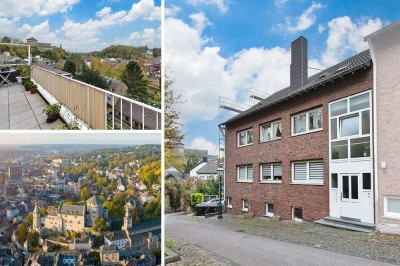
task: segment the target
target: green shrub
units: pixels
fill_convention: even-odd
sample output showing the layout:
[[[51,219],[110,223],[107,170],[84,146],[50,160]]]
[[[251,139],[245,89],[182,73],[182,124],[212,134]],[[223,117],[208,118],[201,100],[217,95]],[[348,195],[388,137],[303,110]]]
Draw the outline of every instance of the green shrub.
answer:
[[[48,105],[44,110],[43,108],[43,113],[46,113],[47,115],[59,113],[61,108],[61,105],[57,103],[53,104]]]
[[[203,202],[203,194],[201,193],[192,193],[191,196],[191,206],[194,207],[195,205]]]

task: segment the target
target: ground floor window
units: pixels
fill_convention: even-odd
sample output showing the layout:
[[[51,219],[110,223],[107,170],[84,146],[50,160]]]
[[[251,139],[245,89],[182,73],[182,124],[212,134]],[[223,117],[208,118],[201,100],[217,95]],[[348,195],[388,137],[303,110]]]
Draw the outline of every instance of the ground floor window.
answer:
[[[385,196],[384,201],[384,216],[391,218],[393,218],[400,219],[400,196]]]
[[[274,216],[274,205],[270,203],[266,203],[266,216],[270,217]]]
[[[242,202],[242,211],[244,211],[248,212],[249,208],[249,203],[247,199],[243,199]]]
[[[227,206],[228,208],[232,208],[232,198],[231,197],[227,197]]]
[[[319,184],[323,184],[323,161],[304,161],[302,162],[293,162],[292,165],[292,182],[295,183],[306,183]]]
[[[299,222],[303,221],[303,213],[302,208],[294,207],[292,207],[292,218],[295,222]]]

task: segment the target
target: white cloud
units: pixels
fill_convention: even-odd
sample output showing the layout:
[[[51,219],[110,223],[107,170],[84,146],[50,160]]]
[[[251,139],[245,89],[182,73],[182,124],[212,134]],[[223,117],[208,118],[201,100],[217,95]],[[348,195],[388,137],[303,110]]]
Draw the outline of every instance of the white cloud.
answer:
[[[110,14],[112,11],[113,10],[109,7],[104,7],[103,9],[97,12],[96,11],[96,16],[101,17],[103,17]]]
[[[336,18],[328,22],[328,33],[327,46],[321,57],[321,64],[327,67],[339,62],[346,56],[349,54],[353,54],[358,53],[368,48],[368,44],[363,41],[363,37],[383,27],[383,23],[379,18],[373,19],[369,18],[365,18],[357,22],[353,22],[349,16],[345,16]]]
[[[296,32],[305,30],[309,28],[314,24],[316,20],[316,15],[315,17],[314,11],[323,7],[321,3],[317,3],[313,2],[311,6],[303,12],[300,16],[295,18],[295,25],[292,25],[292,22],[290,17],[286,17],[286,25],[289,32],[294,33]]]
[[[319,24],[318,28],[318,32],[321,33],[323,33],[326,29],[326,28],[323,24]]]
[[[192,140],[192,141],[188,146],[188,148],[194,149],[207,150],[209,155],[218,155],[218,146],[216,145],[212,142],[203,137],[197,137]]]
[[[161,8],[157,6],[155,6],[154,0],[141,0],[137,3],[133,3],[131,10],[129,11],[127,15],[124,19],[127,21],[134,21],[140,18],[143,18],[147,20],[161,20]]]
[[[17,1],[13,0],[3,0],[1,4],[3,6],[0,10],[0,16],[9,17],[30,17],[36,14],[43,16],[58,13],[64,13],[72,9],[75,4],[79,3],[80,0],[21,0]]]
[[[274,1],[276,6],[279,7],[285,4],[288,0],[276,0]]]
[[[165,17],[173,17],[177,16],[177,15],[181,10],[181,8],[177,6],[173,5],[170,7],[164,7],[164,13]]]
[[[146,45],[150,48],[156,47],[160,47],[161,43],[161,28],[159,27],[158,29],[148,28],[145,29],[141,32],[134,32],[125,40],[118,40],[119,43],[128,45],[141,46],[146,46]]]
[[[192,21],[195,29],[201,34],[205,27],[212,25],[212,24],[209,19],[205,16],[203,12],[198,12],[200,13],[194,13],[189,16],[189,17]]]
[[[228,9],[228,6],[224,0],[187,0],[188,3],[194,5],[203,5],[201,4],[210,5],[214,5],[218,8],[221,13],[226,13]]]

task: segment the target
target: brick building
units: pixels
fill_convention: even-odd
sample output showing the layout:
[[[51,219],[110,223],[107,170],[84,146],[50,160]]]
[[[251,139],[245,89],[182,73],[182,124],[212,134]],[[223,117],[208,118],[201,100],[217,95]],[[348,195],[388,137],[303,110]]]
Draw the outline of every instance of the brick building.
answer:
[[[292,43],[291,85],[277,92],[224,123],[226,130],[225,159],[226,177],[225,200],[228,213],[239,214],[250,212],[258,216],[279,216],[284,219],[314,221],[327,216],[355,220],[370,224],[374,224],[373,205],[373,181],[372,177],[373,167],[371,143],[372,131],[371,91],[373,86],[373,73],[371,56],[368,50],[360,53],[311,77],[307,76],[307,39],[300,37]]]

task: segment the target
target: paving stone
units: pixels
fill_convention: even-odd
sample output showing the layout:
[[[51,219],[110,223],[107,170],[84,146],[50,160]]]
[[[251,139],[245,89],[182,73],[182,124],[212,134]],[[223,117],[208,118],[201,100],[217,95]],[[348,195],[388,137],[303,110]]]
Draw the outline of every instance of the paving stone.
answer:
[[[35,120],[35,117],[32,111],[33,110],[27,110],[27,111],[20,113],[16,115],[10,117],[10,124],[11,126],[21,122],[25,120]]]

